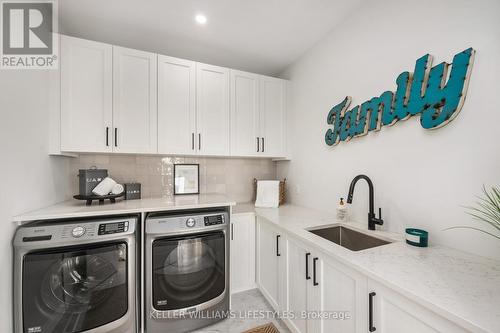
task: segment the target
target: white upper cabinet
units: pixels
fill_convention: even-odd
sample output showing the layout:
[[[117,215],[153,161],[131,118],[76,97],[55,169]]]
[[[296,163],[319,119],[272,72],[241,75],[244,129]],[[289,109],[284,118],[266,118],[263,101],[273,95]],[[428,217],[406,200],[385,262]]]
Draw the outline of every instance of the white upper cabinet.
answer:
[[[286,135],[285,129],[286,119],[285,109],[286,105],[286,80],[269,77],[261,76],[260,85],[260,126],[261,150],[264,156],[273,157],[285,157],[286,153],[285,139]]]
[[[61,35],[61,150],[73,152],[112,152],[112,147],[112,45],[110,45]]]
[[[259,131],[259,75],[233,70],[231,70],[231,155],[236,156],[259,156],[260,152],[261,141]]]
[[[154,154],[255,157],[278,158],[286,157],[286,102],[286,81],[269,77],[121,47],[61,35],[61,57],[60,76],[55,87],[60,87],[60,105],[55,103],[51,126],[60,130],[60,146],[58,133],[54,137],[52,151],[66,152]]]
[[[182,154],[184,155],[195,154],[197,150],[196,115],[196,71],[195,62],[160,55],[158,58],[158,152],[164,154]]]
[[[231,70],[231,156],[250,156],[282,158],[286,156],[285,142],[286,120],[285,108],[286,104],[286,81],[279,79],[254,74]]]
[[[197,63],[197,72],[196,79],[197,87],[196,91],[197,97],[197,127],[196,144],[199,154],[204,155],[229,156],[230,150],[230,127],[229,92],[229,69],[205,64]]]
[[[121,153],[157,153],[157,65],[156,54],[113,46],[113,151]]]

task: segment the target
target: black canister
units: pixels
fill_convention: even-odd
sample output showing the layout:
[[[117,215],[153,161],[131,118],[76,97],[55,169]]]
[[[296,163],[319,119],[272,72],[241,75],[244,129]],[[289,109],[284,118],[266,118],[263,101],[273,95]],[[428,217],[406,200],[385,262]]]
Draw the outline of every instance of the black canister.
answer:
[[[124,183],[125,191],[125,200],[128,200],[141,199],[141,184],[139,183],[126,183],[125,185]]]
[[[92,191],[100,182],[108,176],[108,169],[99,169],[95,166],[88,169],[80,169],[78,174],[79,180],[79,194],[83,196],[87,196],[92,195]]]

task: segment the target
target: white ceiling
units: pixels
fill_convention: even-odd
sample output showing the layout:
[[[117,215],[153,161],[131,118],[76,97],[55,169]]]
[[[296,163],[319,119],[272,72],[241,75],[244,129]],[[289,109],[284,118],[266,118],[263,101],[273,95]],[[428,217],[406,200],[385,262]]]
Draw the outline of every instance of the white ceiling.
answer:
[[[60,32],[74,36],[208,63],[270,75],[278,74],[297,59],[307,50],[323,37],[364,0],[141,0],[59,0],[59,18]],[[208,19],[206,26],[200,26],[193,19],[197,13],[204,13]]]

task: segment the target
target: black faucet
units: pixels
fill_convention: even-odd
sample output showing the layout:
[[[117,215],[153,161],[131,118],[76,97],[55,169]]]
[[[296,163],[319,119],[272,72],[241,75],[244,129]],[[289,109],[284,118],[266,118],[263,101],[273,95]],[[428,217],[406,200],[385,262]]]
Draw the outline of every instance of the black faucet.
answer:
[[[383,225],[382,215],[381,212],[381,208],[379,208],[379,218],[376,218],[374,212],[374,193],[373,184],[369,177],[365,175],[357,175],[352,181],[350,185],[349,192],[347,198],[347,203],[351,204],[353,199],[353,194],[355,186],[358,180],[363,179],[367,181],[369,188],[369,202],[368,225],[368,230],[376,230],[375,225]]]

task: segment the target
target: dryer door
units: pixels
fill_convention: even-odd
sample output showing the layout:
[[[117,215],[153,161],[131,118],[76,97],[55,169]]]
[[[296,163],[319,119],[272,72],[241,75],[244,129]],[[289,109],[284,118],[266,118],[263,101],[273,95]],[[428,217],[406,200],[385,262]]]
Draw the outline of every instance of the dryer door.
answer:
[[[153,293],[153,308],[159,311],[167,311],[189,309],[197,306],[199,310],[212,305],[223,295],[226,289],[225,236],[223,231],[159,239],[154,241],[152,247],[152,255],[153,273],[152,277]]]
[[[118,319],[125,315],[128,309],[127,252],[127,243],[108,243],[103,245],[88,245],[84,247],[59,248],[28,253],[23,260],[22,290],[23,314],[23,331],[31,333],[44,332],[71,333],[82,332],[105,325]]]

